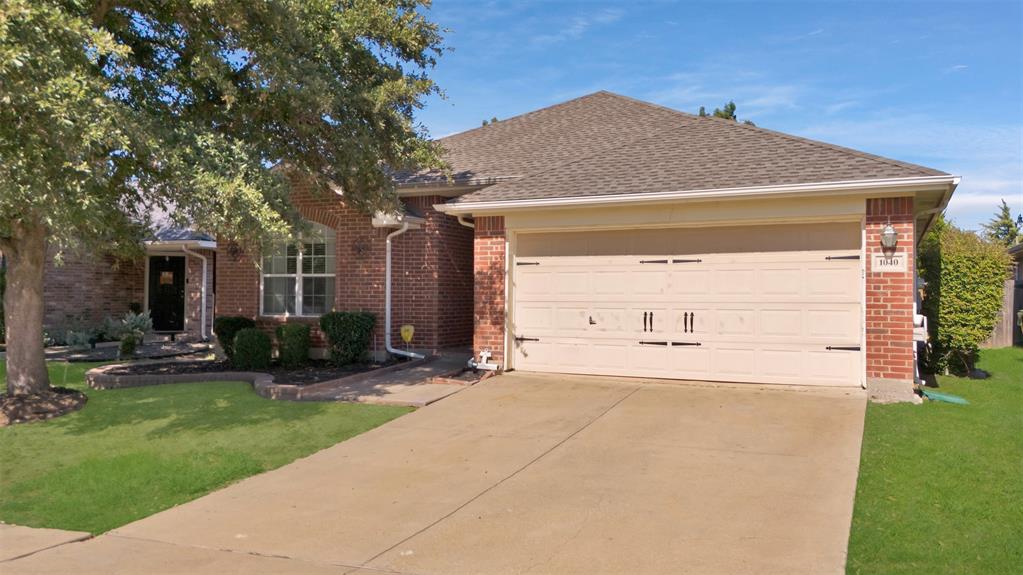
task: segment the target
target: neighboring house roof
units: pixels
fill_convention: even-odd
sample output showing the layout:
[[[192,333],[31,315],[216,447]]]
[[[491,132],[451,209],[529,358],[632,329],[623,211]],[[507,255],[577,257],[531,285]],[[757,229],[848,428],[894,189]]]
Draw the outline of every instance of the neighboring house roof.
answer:
[[[1023,242],[1015,245],[1008,248],[1007,252],[1013,259],[1018,261],[1023,260]]]
[[[164,226],[156,230],[154,234],[154,241],[159,242],[178,242],[201,241],[215,241],[214,236],[189,229],[171,226]]]
[[[945,172],[714,117],[700,117],[603,91],[438,140],[447,150],[446,158],[451,165],[456,183],[494,184],[454,199],[450,203],[469,203],[741,188],[764,186],[948,176]],[[421,173],[398,180],[399,186],[444,181],[441,174]]]

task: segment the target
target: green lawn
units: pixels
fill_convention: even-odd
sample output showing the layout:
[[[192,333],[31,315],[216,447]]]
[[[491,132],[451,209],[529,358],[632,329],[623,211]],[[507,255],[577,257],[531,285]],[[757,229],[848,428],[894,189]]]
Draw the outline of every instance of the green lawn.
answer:
[[[939,377],[940,391],[958,395],[972,402],[968,407],[930,401],[922,405],[868,405],[864,440],[849,551],[848,569],[849,573],[1020,573],[1023,568],[1023,349],[983,350],[980,367],[993,375],[986,380]]]
[[[370,429],[410,411],[406,408],[335,403],[300,403],[266,400],[256,395],[249,384],[237,382],[193,383],[105,391],[87,390],[89,401],[81,411],[53,420],[0,428],[0,521],[22,525],[103,532],[202,495],[253,474],[273,469]],[[98,364],[50,363],[51,383],[85,390],[84,372]],[[4,365],[0,362],[0,383],[5,381]]]

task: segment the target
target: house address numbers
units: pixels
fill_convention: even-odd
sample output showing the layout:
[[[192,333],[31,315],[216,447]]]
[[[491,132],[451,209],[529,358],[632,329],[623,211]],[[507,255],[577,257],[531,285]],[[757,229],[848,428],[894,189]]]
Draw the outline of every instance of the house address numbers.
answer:
[[[907,257],[906,253],[895,253],[890,256],[882,254],[873,254],[872,269],[872,273],[896,273],[901,272],[903,273],[907,271]]]

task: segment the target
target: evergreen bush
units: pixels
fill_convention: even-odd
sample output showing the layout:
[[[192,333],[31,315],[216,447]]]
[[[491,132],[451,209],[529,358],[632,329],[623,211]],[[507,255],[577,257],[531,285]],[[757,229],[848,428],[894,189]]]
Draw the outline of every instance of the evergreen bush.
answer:
[[[234,359],[234,344],[235,338],[238,332],[243,329],[255,327],[255,322],[250,318],[239,316],[220,316],[215,318],[213,328],[214,332],[229,361]]]
[[[972,232],[960,229],[949,223],[939,220],[921,243],[919,261],[920,272],[926,283],[923,311],[927,315],[932,349],[924,368],[932,372],[952,372],[967,374],[973,370],[980,344],[991,335],[1002,307],[1004,283],[1010,272],[1011,260],[1003,244],[985,240]]]
[[[310,325],[290,323],[280,325],[275,329],[279,348],[279,358],[282,365],[289,368],[299,367],[306,363],[309,356],[310,342]]]
[[[270,337],[264,332],[256,328],[244,328],[237,332],[233,344],[233,356],[232,363],[234,367],[244,370],[265,370],[270,366],[272,350],[272,343]]]
[[[337,365],[345,365],[365,360],[370,347],[372,332],[375,325],[376,318],[374,314],[367,312],[332,312],[321,316],[320,321],[321,329],[329,342],[331,359]]]

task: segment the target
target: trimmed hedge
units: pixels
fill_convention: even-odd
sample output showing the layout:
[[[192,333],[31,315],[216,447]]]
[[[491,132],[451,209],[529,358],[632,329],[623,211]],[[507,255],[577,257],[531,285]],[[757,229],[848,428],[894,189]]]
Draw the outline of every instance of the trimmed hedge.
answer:
[[[950,223],[939,220],[921,243],[919,265],[926,287],[923,309],[928,318],[932,351],[925,364],[925,369],[932,372],[953,372],[965,374],[973,370],[978,355],[979,345],[991,335],[1001,309],[1005,279],[1009,277],[1012,263],[1003,244],[988,241],[969,231],[959,229]]]
[[[305,324],[281,324],[275,330],[279,348],[279,358],[282,365],[291,368],[298,367],[306,363],[309,356],[310,342],[310,326]]]
[[[237,333],[242,330],[248,328],[254,328],[256,325],[252,319],[240,316],[219,316],[214,319],[213,330],[229,361],[233,361],[235,350],[234,343]]]
[[[256,328],[244,328],[237,332],[233,343],[234,353],[232,364],[237,368],[244,370],[265,370],[271,365],[272,343],[270,337],[264,332]]]
[[[370,348],[372,333],[376,320],[375,314],[367,312],[331,312],[320,317],[320,326],[329,343],[331,360],[337,365],[345,365],[361,361],[365,359]]]

